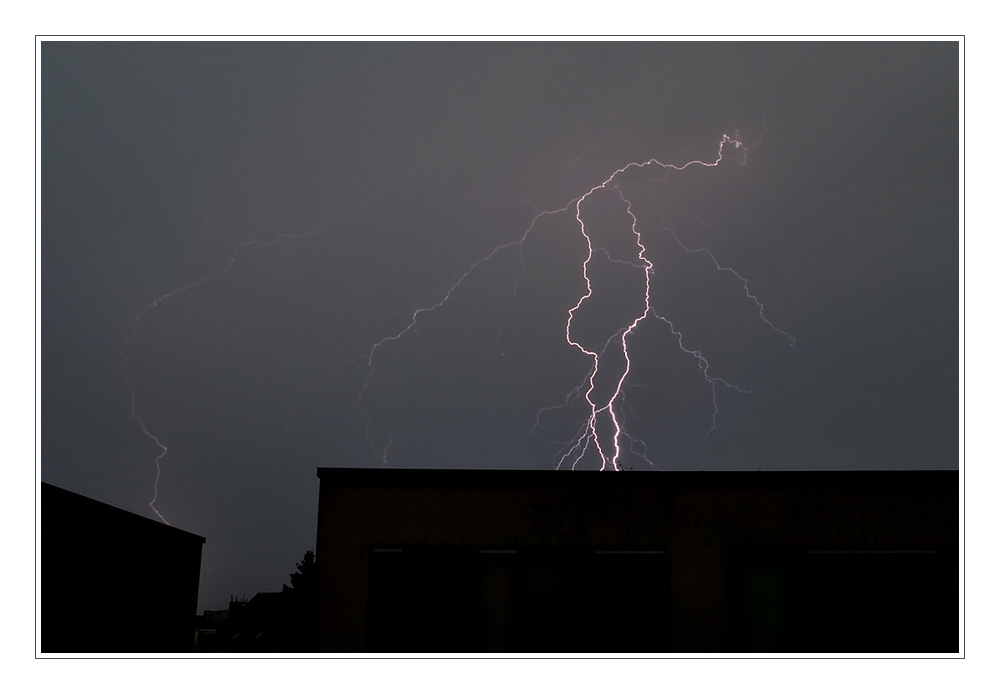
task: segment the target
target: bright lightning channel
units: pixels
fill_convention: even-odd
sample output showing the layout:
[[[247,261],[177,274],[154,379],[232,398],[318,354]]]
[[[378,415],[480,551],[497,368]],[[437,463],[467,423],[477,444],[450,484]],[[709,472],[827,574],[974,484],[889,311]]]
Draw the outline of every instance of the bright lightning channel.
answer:
[[[536,413],[534,426],[522,442],[531,436],[537,428],[544,413],[567,407],[582,396],[590,412],[571,440],[558,442],[563,452],[556,465],[557,469],[565,465],[575,468],[592,449],[599,456],[601,470],[621,470],[622,439],[628,440],[628,450],[652,465],[646,444],[628,433],[623,426],[618,412],[626,401],[623,390],[632,366],[628,340],[640,325],[650,317],[665,323],[676,338],[680,349],[697,360],[698,368],[711,388],[713,407],[712,424],[705,435],[706,439],[715,428],[718,411],[716,388],[721,385],[745,394],[750,392],[709,373],[709,362],[700,351],[685,347],[682,335],[671,321],[658,314],[652,306],[650,296],[650,279],[655,267],[646,252],[631,201],[623,193],[618,181],[626,172],[650,170],[665,174],[679,172],[692,167],[716,168],[724,159],[724,150],[728,147],[741,152],[744,163],[750,149],[761,141],[747,145],[728,133],[719,140],[714,159],[709,161],[693,160],[683,164],[668,164],[655,159],[627,163],[582,195],[556,209],[539,211],[520,238],[495,247],[490,253],[470,265],[454,279],[437,303],[416,309],[405,327],[373,344],[367,355],[367,375],[356,402],[366,421],[366,435],[370,447],[385,468],[391,437],[386,445],[378,446],[371,438],[372,422],[363,402],[375,370],[376,354],[384,344],[400,340],[416,327],[422,315],[430,313],[445,305],[470,275],[505,249],[517,246],[521,260],[521,274],[513,281],[514,295],[524,271],[522,252],[524,244],[540,219],[572,211],[587,248],[587,256],[580,266],[586,289],[567,313],[565,332],[566,343],[590,361],[591,367],[585,379],[568,393],[560,404],[543,407]],[[593,295],[589,265],[597,252],[605,255],[611,262],[631,265],[641,270],[644,276],[644,304],[640,315],[624,325],[598,350],[589,350],[573,337],[574,320],[579,310]],[[625,204],[639,262],[613,259],[605,248],[594,246],[583,212],[583,204],[599,191],[614,190]],[[595,395],[595,381],[602,368],[602,357],[615,341],[624,358],[625,366],[610,396],[599,401]],[[760,318],[774,331],[789,339],[792,348],[796,339],[764,317],[764,306],[750,291],[748,281],[731,268],[722,266],[708,249],[691,249],[684,245],[673,231],[668,229],[658,209],[662,228],[669,230],[680,247],[688,253],[708,253],[718,270],[734,274],[743,284],[745,294],[758,306]],[[598,432],[601,416],[609,417],[613,432],[609,437]],[[501,326],[513,309],[513,293],[511,306],[504,314]]]

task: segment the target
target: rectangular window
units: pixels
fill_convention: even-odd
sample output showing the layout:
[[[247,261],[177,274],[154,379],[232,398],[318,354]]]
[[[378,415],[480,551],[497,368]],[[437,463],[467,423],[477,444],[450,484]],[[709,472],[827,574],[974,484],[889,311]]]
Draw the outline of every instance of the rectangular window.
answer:
[[[667,560],[664,550],[549,550],[484,547],[471,549],[439,548],[408,548],[395,552],[372,551],[369,555],[369,590],[365,650],[381,652],[661,652],[669,650]]]

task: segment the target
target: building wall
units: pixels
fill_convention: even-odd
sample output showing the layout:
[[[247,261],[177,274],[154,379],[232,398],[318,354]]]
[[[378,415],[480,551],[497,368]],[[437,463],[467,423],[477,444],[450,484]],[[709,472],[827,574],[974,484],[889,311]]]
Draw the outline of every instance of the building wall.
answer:
[[[162,652],[193,652],[203,538],[45,483],[41,486],[41,647],[45,653]]]
[[[466,470],[381,470],[321,468],[316,560],[320,579],[316,626],[320,651],[405,650],[436,650],[435,644],[468,646],[457,650],[504,650],[529,646],[536,651],[726,651],[794,647],[796,634],[813,634],[814,647],[907,645],[934,650],[957,650],[958,472],[921,472],[665,473],[648,475]],[[923,642],[900,642],[898,632],[881,642],[845,641],[818,640],[819,630],[784,612],[812,613],[837,597],[811,594],[807,587],[824,574],[841,576],[840,601],[855,604],[870,584],[856,584],[861,574],[906,575],[907,569],[932,578],[915,578],[922,591],[946,594],[922,597],[942,606],[931,616],[938,631],[945,625],[945,637]],[[529,616],[524,604],[545,594],[536,578],[547,575],[563,585],[549,595],[566,605],[551,613],[563,626]],[[409,615],[418,626],[396,625],[398,632],[413,631],[412,638],[392,641],[393,614]],[[453,620],[453,631],[468,631],[463,641],[435,629],[436,616]],[[616,634],[595,630],[584,642],[574,636],[587,629],[589,613]],[[421,592],[392,601],[417,583],[438,607],[420,608]],[[529,635],[540,630],[552,635],[545,648]],[[643,622],[642,606],[661,604],[657,613]],[[504,623],[512,615],[522,615],[520,631]],[[462,610],[482,613],[475,621],[460,621]],[[391,577],[393,573],[410,577],[404,583]],[[465,583],[447,577],[466,576]]]

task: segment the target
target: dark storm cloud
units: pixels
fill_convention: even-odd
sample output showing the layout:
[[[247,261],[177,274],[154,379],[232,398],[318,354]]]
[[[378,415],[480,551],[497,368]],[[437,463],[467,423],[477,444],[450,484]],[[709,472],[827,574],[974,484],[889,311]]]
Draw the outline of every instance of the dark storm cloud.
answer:
[[[754,393],[719,392],[717,428],[701,443],[712,419],[711,390],[664,323],[644,323],[635,336],[628,404],[632,424],[661,468],[955,468],[958,463],[958,48],[956,43],[839,43],[777,44],[44,43],[42,49],[42,479],[140,513],[149,511],[157,449],[133,420],[121,365],[123,342],[150,301],[226,267],[240,243],[304,235],[262,248],[243,246],[229,270],[146,311],[130,343],[128,369],[141,417],[167,447],[158,507],[173,524],[207,537],[201,604],[216,608],[228,595],[277,588],[313,541],[318,465],[377,465],[357,402],[371,345],[406,328],[415,309],[436,304],[454,279],[497,246],[520,238],[538,210],[562,208],[629,161],[711,159],[722,132],[757,142],[746,158],[656,181],[634,173],[621,178],[654,264],[653,302],[712,363],[712,372]],[[580,265],[587,251],[571,213],[541,218],[522,249],[507,248],[474,272],[442,309],[422,315],[415,331],[379,349],[364,400],[377,448],[392,438],[389,465],[549,468],[582,411],[553,412],[526,441],[539,407],[556,404],[587,374],[587,361],[564,343],[566,312],[584,291]],[[605,289],[580,315],[580,340],[605,341],[617,312],[635,312],[635,274],[597,254],[592,275]],[[611,257],[624,258],[621,200],[608,191],[593,200],[594,227]],[[775,326],[795,337],[797,349],[764,323],[736,277],[718,270],[706,254],[685,254],[677,240],[689,248],[711,248],[721,265],[739,271]]]

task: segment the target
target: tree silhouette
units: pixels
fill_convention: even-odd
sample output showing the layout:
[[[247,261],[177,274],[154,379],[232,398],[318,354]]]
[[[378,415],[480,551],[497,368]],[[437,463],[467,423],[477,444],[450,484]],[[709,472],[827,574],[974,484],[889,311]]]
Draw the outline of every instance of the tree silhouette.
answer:
[[[314,552],[310,550],[305,553],[303,560],[296,565],[297,572],[290,574],[291,587],[284,585],[282,591],[288,600],[291,622],[291,637],[289,641],[290,650],[301,652],[310,652],[315,650],[313,635],[314,631],[314,609],[317,586],[317,568]]]
[[[292,584],[291,589],[295,591],[299,591],[303,594],[307,593],[314,594],[317,580],[316,573],[316,562],[314,552],[310,550],[305,553],[303,560],[296,565],[297,571],[289,576]]]

